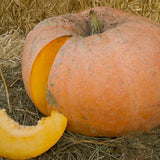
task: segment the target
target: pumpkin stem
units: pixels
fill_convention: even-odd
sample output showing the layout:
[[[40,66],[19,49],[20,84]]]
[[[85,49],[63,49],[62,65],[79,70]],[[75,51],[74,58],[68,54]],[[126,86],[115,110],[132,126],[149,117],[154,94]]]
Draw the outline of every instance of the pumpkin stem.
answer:
[[[95,11],[91,10],[90,11],[89,15],[91,16],[90,27],[90,35],[92,35],[97,34],[102,32],[100,23],[98,19],[97,14],[96,15]]]

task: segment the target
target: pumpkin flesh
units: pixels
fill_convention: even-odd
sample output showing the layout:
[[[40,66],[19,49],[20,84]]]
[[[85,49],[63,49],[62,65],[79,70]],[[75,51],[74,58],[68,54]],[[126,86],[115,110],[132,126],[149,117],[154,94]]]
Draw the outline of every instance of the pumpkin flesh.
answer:
[[[60,37],[54,40],[45,46],[40,52],[34,62],[31,73],[30,79],[30,83],[31,93],[32,99],[34,103],[39,109],[40,111],[46,115],[50,115],[49,114],[47,106],[47,86],[48,78],[50,71],[50,69],[54,61],[55,57],[57,53],[61,47],[66,41],[66,40],[70,38],[70,36],[62,36],[64,37]]]
[[[43,153],[49,149],[59,140],[63,133],[66,127],[67,123],[67,119],[61,114],[57,112],[53,111],[49,117],[39,120],[37,126],[24,126],[20,125],[16,122],[10,118],[9,118],[4,109],[0,109],[0,135],[1,133],[0,140],[0,156],[7,158],[16,159],[27,159],[35,157]]]

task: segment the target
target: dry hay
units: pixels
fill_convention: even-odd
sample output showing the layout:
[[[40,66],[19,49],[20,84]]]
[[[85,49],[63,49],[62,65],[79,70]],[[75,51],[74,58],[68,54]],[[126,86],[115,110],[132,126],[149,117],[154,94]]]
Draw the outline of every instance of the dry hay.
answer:
[[[78,11],[97,6],[108,6],[119,9],[149,18],[160,23],[160,0],[89,0],[0,0],[0,66],[2,67],[2,71],[8,87],[10,102],[12,113],[9,113],[6,93],[4,83],[0,77],[0,108],[6,108],[9,115],[21,124],[28,125],[35,125],[42,115],[31,102],[26,93],[23,85],[21,71],[21,59],[25,38],[28,33],[37,23],[46,18],[54,16]],[[125,160],[135,159],[140,160],[153,160],[160,159],[160,128],[157,127],[149,133],[134,134],[119,138],[101,138],[87,137],[69,132],[65,132],[63,136],[58,143],[47,152],[34,159],[40,159],[71,160],[118,160],[116,159]],[[2,160],[5,158],[0,158]]]

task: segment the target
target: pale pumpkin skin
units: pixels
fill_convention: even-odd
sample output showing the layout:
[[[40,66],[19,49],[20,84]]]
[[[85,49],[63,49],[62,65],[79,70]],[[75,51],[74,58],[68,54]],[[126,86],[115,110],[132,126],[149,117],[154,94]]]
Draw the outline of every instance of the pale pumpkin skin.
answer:
[[[35,50],[30,49],[33,42],[26,44],[26,48],[24,54],[24,61],[30,60],[31,62],[27,64],[29,66],[23,66],[24,71],[23,78],[27,91],[32,99],[29,81],[33,62],[40,50],[50,41],[58,37],[66,35],[73,35],[62,46],[56,56],[53,64],[50,70],[48,81],[47,97],[48,105],[46,110],[49,112],[54,109],[63,113],[68,119],[68,130],[78,133],[91,136],[105,136],[110,137],[121,136],[131,132],[148,131],[156,126],[160,123],[160,44],[160,25],[148,19],[140,17],[117,10],[106,7],[99,7],[92,9],[97,13],[103,33],[89,36],[89,22],[90,24],[89,10],[84,11],[76,14],[60,16],[46,20],[38,25],[30,34],[30,38],[34,39],[36,31],[39,34],[36,40]],[[30,50],[31,58],[26,50]],[[48,32],[48,37],[44,34]],[[42,106],[36,106],[41,109]],[[28,72],[25,68],[29,68]],[[57,23],[57,29],[55,26]]]

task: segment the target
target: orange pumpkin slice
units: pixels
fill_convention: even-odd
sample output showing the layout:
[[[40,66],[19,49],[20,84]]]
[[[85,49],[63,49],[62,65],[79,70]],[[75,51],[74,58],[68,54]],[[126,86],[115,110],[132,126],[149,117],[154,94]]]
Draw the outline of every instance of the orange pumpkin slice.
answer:
[[[67,124],[67,120],[64,115],[53,110],[49,117],[41,118],[43,119],[39,120],[37,125],[35,126],[24,126],[20,125],[9,117],[5,111],[4,109],[0,109],[0,156],[7,158],[16,159],[27,159],[35,157],[43,153],[49,149],[59,140],[63,133],[65,129]]]

